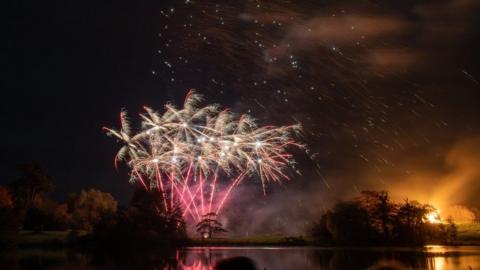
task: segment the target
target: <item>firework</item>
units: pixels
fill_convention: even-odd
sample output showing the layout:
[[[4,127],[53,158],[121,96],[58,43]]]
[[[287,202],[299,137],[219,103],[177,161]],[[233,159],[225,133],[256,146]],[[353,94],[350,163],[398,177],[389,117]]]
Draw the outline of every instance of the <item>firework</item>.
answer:
[[[147,190],[156,189],[163,193],[163,207],[168,211],[180,203],[185,215],[191,216],[195,221],[199,221],[202,215],[212,212],[218,214],[234,189],[247,177],[257,174],[261,181],[264,193],[267,182],[278,182],[290,178],[284,173],[285,168],[294,164],[291,155],[287,151],[289,147],[304,147],[292,138],[300,132],[300,125],[280,126],[258,126],[253,118],[245,114],[237,117],[227,109],[221,111],[217,105],[198,106],[203,97],[192,90],[187,94],[183,107],[179,109],[170,103],[165,106],[165,111],[162,115],[147,106],[140,116],[142,120],[142,129],[133,135],[126,111],[122,110],[120,114],[121,130],[105,128],[106,132],[120,140],[123,144],[115,158],[115,164],[122,160],[128,164],[132,183],[139,183]]]

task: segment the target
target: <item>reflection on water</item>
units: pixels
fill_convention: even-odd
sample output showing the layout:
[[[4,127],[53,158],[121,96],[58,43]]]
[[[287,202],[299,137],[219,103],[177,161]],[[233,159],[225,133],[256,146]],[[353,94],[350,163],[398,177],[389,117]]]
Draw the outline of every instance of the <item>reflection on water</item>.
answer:
[[[460,247],[428,246],[420,249],[402,248],[371,248],[367,249],[313,248],[281,248],[277,247],[227,248],[222,247],[188,248],[170,252],[160,251],[113,253],[100,252],[90,253],[67,250],[23,250],[11,251],[0,254],[0,269],[69,269],[76,270],[97,269],[101,270],[114,269],[184,270],[212,270],[217,261],[239,256],[248,257],[256,263],[258,269],[276,270],[285,269],[319,269],[323,270],[350,269],[417,269],[440,270],[462,269],[469,270],[480,270],[480,247],[468,246]]]

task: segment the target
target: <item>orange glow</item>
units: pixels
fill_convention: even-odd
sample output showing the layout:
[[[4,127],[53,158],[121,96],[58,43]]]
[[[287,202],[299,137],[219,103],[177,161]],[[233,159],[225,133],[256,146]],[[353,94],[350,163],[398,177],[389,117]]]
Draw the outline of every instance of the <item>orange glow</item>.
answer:
[[[437,224],[442,222],[439,214],[440,211],[439,210],[435,210],[430,212],[425,215],[425,220],[426,218],[427,222],[434,224]]]

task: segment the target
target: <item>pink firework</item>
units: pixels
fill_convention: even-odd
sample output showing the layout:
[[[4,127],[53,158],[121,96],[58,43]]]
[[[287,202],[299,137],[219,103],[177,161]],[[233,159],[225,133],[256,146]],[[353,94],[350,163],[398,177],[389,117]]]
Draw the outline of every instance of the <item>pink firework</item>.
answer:
[[[142,128],[138,133],[133,134],[125,111],[120,112],[121,130],[104,128],[108,134],[117,137],[123,144],[115,158],[115,165],[120,161],[125,161],[131,169],[131,182],[140,184],[146,189],[159,190],[163,195],[163,206],[167,212],[180,204],[184,216],[189,216],[198,222],[204,214],[213,213],[219,214],[232,192],[244,179],[256,174],[261,180],[263,191],[268,182],[279,182],[289,178],[283,170],[294,163],[287,149],[292,146],[303,148],[291,137],[300,131],[300,125],[282,126],[257,126],[253,118],[245,114],[237,117],[228,110],[220,110],[218,105],[199,106],[202,96],[190,90],[182,108],[178,109],[170,103],[165,106],[165,112],[161,114],[147,107],[140,116],[142,120]]]

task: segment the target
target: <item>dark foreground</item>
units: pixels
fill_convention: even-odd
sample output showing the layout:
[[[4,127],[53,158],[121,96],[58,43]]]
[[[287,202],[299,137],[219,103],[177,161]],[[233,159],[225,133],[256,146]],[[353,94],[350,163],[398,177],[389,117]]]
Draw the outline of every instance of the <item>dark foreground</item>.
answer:
[[[424,248],[353,248],[349,249],[331,248],[283,247],[198,247],[180,249],[169,252],[157,250],[120,252],[94,251],[82,251],[67,249],[50,250],[46,249],[19,249],[0,254],[0,269],[99,269],[103,270],[110,269],[188,270],[204,270],[213,269],[218,262],[229,258],[246,258],[256,264],[256,269],[268,269],[281,270],[302,269],[306,270],[311,269],[333,270],[340,269],[422,269],[435,270],[480,269],[480,247],[476,246],[447,247],[442,246],[428,246]]]

